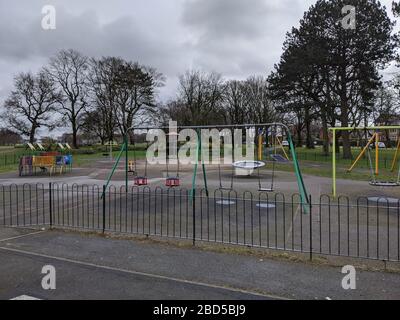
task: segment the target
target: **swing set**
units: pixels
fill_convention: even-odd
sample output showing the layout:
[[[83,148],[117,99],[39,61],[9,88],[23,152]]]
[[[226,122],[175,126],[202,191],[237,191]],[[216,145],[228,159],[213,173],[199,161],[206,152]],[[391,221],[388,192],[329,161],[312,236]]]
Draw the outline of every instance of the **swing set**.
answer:
[[[400,160],[398,161],[400,153],[400,135],[399,133],[395,154],[391,164],[391,172],[394,172],[397,164],[399,161],[397,177],[388,181],[383,181],[378,179],[380,172],[379,164],[380,150],[380,141],[381,143],[380,131],[385,130],[400,130],[400,126],[378,126],[374,127],[345,127],[329,128],[333,132],[332,143],[332,193],[335,198],[337,195],[336,166],[336,131],[364,131],[364,135],[366,143],[355,160],[347,170],[348,173],[352,172],[353,170],[363,157],[366,155],[371,176],[369,184],[378,187],[400,187]],[[371,149],[375,149],[375,167],[371,153]],[[371,136],[370,131],[374,132]]]
[[[238,168],[257,171],[258,175],[258,183],[259,191],[273,192],[274,188],[275,163],[281,161],[276,159],[278,146],[282,148],[285,162],[290,160],[277,134],[279,128],[285,132],[289,145],[289,149],[291,156],[300,196],[302,204],[306,208],[309,203],[309,197],[306,190],[294,147],[289,128],[285,125],[280,123],[267,123],[265,124],[206,126],[185,126],[177,127],[176,130],[193,129],[196,133],[196,145],[195,158],[192,179],[192,185],[190,197],[193,198],[196,192],[196,179],[202,153],[201,130],[222,129],[252,129],[257,133],[256,140],[258,143],[257,153],[258,157],[257,161],[233,161],[232,166],[232,173],[230,187],[223,187],[221,177],[221,167],[218,163],[220,184],[220,189],[233,190],[233,171]],[[161,130],[169,131],[170,127],[133,127],[129,129],[124,138],[124,142],[112,169],[106,181],[104,190],[106,190],[118,165],[121,158],[125,153],[125,180],[126,192],[128,189],[129,180],[128,173],[134,173],[134,186],[148,186],[149,182],[147,175],[148,160],[145,160],[144,175],[138,175],[136,152],[134,147],[133,153],[134,157],[134,161],[128,159],[128,138],[129,132],[136,130],[140,131]],[[263,161],[263,146],[264,140],[274,146],[272,152],[267,155],[267,160],[271,160],[272,164],[272,172],[271,183],[266,188],[261,181],[260,168],[267,164]],[[177,168],[176,175],[171,176],[169,166],[170,158],[169,153],[167,153],[165,186],[172,188],[180,186],[181,182],[179,174],[179,156],[177,159]],[[201,161],[201,166],[206,194],[208,197],[208,187],[206,169],[204,161]],[[166,135],[178,135],[175,131]],[[232,143],[232,151],[234,144]]]

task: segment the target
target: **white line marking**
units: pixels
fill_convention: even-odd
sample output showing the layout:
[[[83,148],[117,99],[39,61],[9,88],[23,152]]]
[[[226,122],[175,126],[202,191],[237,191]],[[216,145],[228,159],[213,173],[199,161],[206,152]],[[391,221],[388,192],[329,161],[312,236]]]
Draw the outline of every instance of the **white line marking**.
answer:
[[[0,239],[0,242],[4,242],[12,240],[21,238],[26,237],[32,235],[39,234],[44,232],[46,231],[42,230],[40,231],[32,232],[30,233],[17,236],[4,239]]]
[[[9,300],[42,300],[31,296],[26,295],[22,295],[11,299]]]
[[[229,288],[222,286],[205,283],[189,280],[182,279],[160,275],[130,270],[107,266],[81,261],[65,258],[53,256],[11,248],[0,247],[0,250],[8,251],[13,252],[39,257],[56,260],[64,262],[97,268],[107,270],[142,276],[155,278],[159,279],[200,286],[211,288],[224,290],[252,295],[262,297],[285,300],[289,300],[289,299],[273,295],[262,294],[241,289],[233,288]]]

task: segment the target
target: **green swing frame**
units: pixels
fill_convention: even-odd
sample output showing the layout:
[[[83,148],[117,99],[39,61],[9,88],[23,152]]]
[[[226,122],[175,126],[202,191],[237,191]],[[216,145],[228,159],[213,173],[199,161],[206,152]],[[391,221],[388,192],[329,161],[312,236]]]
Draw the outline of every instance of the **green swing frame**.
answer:
[[[175,128],[179,131],[185,129],[192,129],[196,131],[197,139],[195,161],[192,179],[192,185],[190,193],[191,202],[194,198],[196,193],[196,179],[199,165],[200,157],[202,150],[201,135],[200,133],[202,129],[242,129],[278,126],[282,127],[285,131],[289,143],[289,147],[292,158],[301,202],[306,213],[309,212],[310,200],[303,179],[300,167],[295,150],[293,140],[289,128],[283,123],[274,122],[274,123],[251,124],[229,125],[216,125],[194,126],[178,126]],[[170,127],[132,127],[128,129],[124,137],[124,141],[120,151],[110,173],[107,178],[103,191],[102,197],[104,196],[116,169],[123,155],[125,156],[125,189],[128,193],[128,142],[129,132],[135,130],[149,131],[150,130],[168,130]],[[207,197],[209,196],[206,169],[204,162],[201,163],[204,182],[204,187]]]

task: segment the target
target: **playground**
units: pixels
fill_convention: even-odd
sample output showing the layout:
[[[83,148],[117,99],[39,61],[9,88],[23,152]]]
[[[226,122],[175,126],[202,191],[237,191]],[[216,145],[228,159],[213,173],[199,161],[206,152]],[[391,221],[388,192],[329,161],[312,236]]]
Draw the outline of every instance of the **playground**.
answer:
[[[38,179],[60,183],[73,183],[93,185],[120,186],[124,185],[127,190],[131,186],[156,188],[157,187],[191,189],[191,193],[203,189],[211,193],[217,190],[243,192],[248,191],[253,193],[264,192],[284,194],[285,196],[300,195],[302,202],[307,203],[309,198],[318,199],[321,195],[344,196],[354,200],[360,197],[382,197],[394,199],[400,195],[400,134],[395,148],[382,150],[379,146],[381,133],[385,130],[399,131],[400,127],[342,128],[331,128],[331,153],[325,157],[317,156],[317,149],[314,156],[309,158],[296,149],[290,133],[284,125],[273,123],[255,125],[183,127],[179,130],[195,130],[194,134],[199,136],[191,150],[192,156],[190,163],[183,163],[176,152],[171,154],[166,151],[171,140],[176,146],[183,147],[182,141],[177,142],[178,128],[160,128],[131,128],[129,135],[136,136],[145,135],[153,130],[164,129],[167,133],[166,145],[162,146],[166,156],[164,160],[150,164],[146,155],[152,143],[134,142],[128,147],[127,136],[121,146],[109,145],[110,149],[106,154],[78,155],[74,156],[74,170],[70,146],[59,144],[60,151],[47,151],[40,143],[36,147],[28,143],[31,152],[19,157],[19,179],[11,172],[1,173],[0,178],[4,184],[18,184],[29,183]],[[332,150],[341,148],[340,143],[335,137],[345,130],[359,133],[356,147],[352,147],[353,159],[345,160],[338,155],[334,156]],[[221,130],[222,140],[218,141],[218,158],[216,162],[206,162],[212,148],[216,142],[209,140],[207,146],[201,146],[200,131],[205,130]],[[241,141],[232,141],[232,137],[221,144],[224,134],[233,132],[239,129],[243,131],[236,140],[249,139]],[[250,160],[234,161],[238,153],[232,154],[239,149],[248,157],[250,152]],[[244,137],[245,130],[250,131],[250,139]],[[230,160],[224,163],[225,156],[225,152]],[[202,155],[205,150],[210,152],[206,156]],[[50,178],[55,172],[56,176]]]
[[[50,225],[65,228],[85,229],[103,232],[128,233],[222,243],[315,254],[347,256],[392,261],[400,261],[399,230],[400,210],[399,189],[396,183],[397,174],[389,175],[390,185],[377,183],[378,175],[382,176],[383,168],[378,174],[375,167],[371,181],[323,177],[302,173],[304,166],[329,166],[333,172],[341,170],[351,175],[350,164],[332,166],[335,162],[322,164],[298,162],[290,133],[277,130],[278,124],[253,126],[253,133],[249,144],[253,144],[255,160],[236,161],[226,164],[203,163],[200,158],[202,147],[201,143],[192,144],[195,151],[194,162],[186,164],[169,162],[151,165],[142,152],[128,151],[127,139],[113,158],[94,159],[61,175],[17,176],[13,173],[0,174],[0,206],[3,225],[16,226]],[[371,161],[361,161],[359,170],[364,170],[369,174]],[[360,160],[364,153],[373,151],[360,148]],[[285,150],[282,142],[284,137],[290,146]],[[379,160],[375,155],[375,164],[379,165]],[[274,129],[254,130],[261,127]],[[251,125],[245,125],[245,129],[251,129]],[[170,132],[169,137],[177,137]],[[142,131],[149,128],[138,128]]]

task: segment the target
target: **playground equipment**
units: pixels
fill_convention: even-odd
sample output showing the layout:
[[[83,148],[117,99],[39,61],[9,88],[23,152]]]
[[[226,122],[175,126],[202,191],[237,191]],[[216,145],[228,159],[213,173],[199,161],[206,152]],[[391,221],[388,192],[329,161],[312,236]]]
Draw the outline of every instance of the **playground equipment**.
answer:
[[[113,148],[114,146],[118,146],[118,143],[114,141],[110,141],[105,144],[105,145],[109,147],[109,151],[108,155],[111,162],[113,159]]]
[[[180,186],[180,181],[179,177],[167,177],[166,182],[165,180],[165,185],[168,187],[176,187]]]
[[[309,203],[309,198],[306,190],[292,139],[289,128],[285,125],[281,123],[268,123],[264,124],[225,125],[203,126],[177,126],[177,130],[191,129],[196,132],[197,138],[195,156],[192,179],[192,185],[190,195],[191,200],[195,196],[197,186],[196,181],[198,169],[202,152],[201,133],[200,133],[202,129],[210,130],[215,129],[254,129],[257,134],[259,128],[263,128],[264,132],[267,132],[267,128],[271,127],[280,128],[285,132],[289,145],[289,149],[291,156],[300,196],[303,207],[307,210]],[[129,172],[128,167],[129,163],[128,154],[128,136],[131,131],[136,130],[140,131],[159,130],[169,131],[170,127],[133,127],[128,129],[125,135],[123,144],[112,169],[105,183],[104,191],[106,190],[109,184],[121,158],[125,153],[125,189],[128,190],[129,180],[128,174]],[[208,197],[208,187],[206,169],[204,161],[201,161],[205,193]],[[144,177],[136,177],[134,181],[136,185],[147,185],[148,183],[146,171]],[[167,177],[166,185],[169,186],[175,185],[176,181],[172,181],[171,177]],[[134,159],[134,163],[136,164],[136,159]],[[145,171],[147,170],[147,162]]]
[[[180,186],[180,182],[179,173],[180,169],[179,160],[179,155],[177,155],[177,166],[176,175],[172,176],[170,176],[170,172],[169,168],[170,158],[168,150],[168,147],[166,151],[167,156],[166,163],[166,175],[165,186],[168,187],[172,188]],[[166,135],[168,136],[175,136],[175,137],[179,136],[177,132],[171,132]]]
[[[275,175],[276,163],[287,163],[290,161],[285,149],[281,141],[278,136],[279,132],[279,125],[275,125],[271,126],[265,130],[259,130],[258,134],[258,160],[264,160],[262,156],[263,154],[262,149],[264,144],[263,142],[265,134],[265,145],[271,146],[270,148],[266,148],[266,160],[270,160],[272,163],[271,176],[271,180],[268,187],[262,184],[261,177],[259,170],[261,167],[257,168],[259,184],[259,191],[270,192],[274,192],[274,183]],[[283,154],[283,156],[277,152],[279,147]],[[280,133],[282,136],[282,128],[280,128]],[[289,140],[291,140],[291,137],[289,133]],[[292,144],[293,147],[293,141]]]
[[[59,149],[60,150],[64,152],[65,151],[72,150],[72,148],[68,145],[70,144],[66,143],[64,145],[61,143],[57,143],[57,145]]]
[[[133,173],[135,176],[135,164],[133,160],[129,160],[128,163],[128,171],[129,173]]]
[[[232,164],[235,168],[239,169],[248,170],[252,170],[260,168],[265,166],[266,165],[264,162],[260,161],[238,161]]]
[[[43,173],[47,172],[51,175],[58,170],[61,175],[64,172],[70,171],[72,168],[72,155],[61,155],[56,152],[44,152],[40,155],[28,156],[21,156],[19,164],[19,176],[30,175],[35,175],[39,172]]]
[[[26,143],[29,149],[31,154],[20,157],[18,171],[20,176],[35,175],[39,173],[48,173],[51,175],[55,172],[59,171],[60,174],[72,170],[72,155],[66,155],[61,153],[57,151],[44,151],[45,149],[41,143],[36,143],[36,147],[30,143]],[[65,148],[60,144],[58,144],[58,148],[63,152]]]
[[[399,133],[398,138],[397,145],[394,157],[392,163],[391,168],[391,172],[394,172],[396,165],[398,157],[400,153],[400,135]]]
[[[347,172],[351,172],[360,160],[365,154],[367,155],[371,176],[370,184],[374,186],[387,187],[395,187],[400,186],[400,164],[399,167],[399,171],[396,180],[388,181],[381,181],[377,179],[379,172],[379,159],[380,151],[379,149],[380,135],[379,131],[384,130],[396,130],[400,129],[400,126],[377,126],[373,127],[343,127],[331,128],[328,130],[332,131],[332,191],[334,197],[337,197],[336,164],[336,131],[365,131],[366,146],[363,148],[358,156]],[[391,171],[394,171],[400,148],[400,136],[399,139],[396,151],[392,164]],[[375,142],[375,169],[373,166],[372,155],[371,157],[370,146]],[[369,139],[368,135],[368,131],[375,131]]]
[[[37,142],[36,145],[38,146],[39,150],[44,151],[45,149],[41,143]]]
[[[134,178],[134,184],[137,186],[144,186],[148,185],[148,181],[147,177],[141,177],[143,176],[139,177],[139,176]]]
[[[379,166],[380,144],[380,132],[374,132],[371,138],[368,140],[368,130],[365,130],[365,140],[368,141],[352,165],[347,171],[350,172],[352,171],[362,157],[367,153],[368,162],[370,169],[371,175],[371,179],[370,184],[374,186],[391,187],[400,186],[400,170],[396,181],[378,181],[377,177],[379,174]],[[375,168],[373,168],[373,163],[370,150],[373,142],[375,146]],[[399,142],[398,144],[395,156],[393,160],[391,171],[393,173],[396,161],[398,152],[398,148],[400,147]]]
[[[134,148],[133,151],[134,160],[128,160],[128,172],[133,173],[134,177],[134,185],[139,186],[147,186],[148,184],[147,171],[147,160],[146,158],[145,166],[144,175],[139,176],[138,173],[137,167],[137,163],[136,148]],[[126,137],[123,147],[124,148],[126,142],[126,147],[125,147],[127,150],[127,139]],[[124,149],[121,149],[118,159],[120,158]],[[135,144],[135,140],[133,143]]]
[[[259,160],[263,160],[262,155],[262,151],[261,151],[263,143],[263,136],[265,133],[265,140],[267,146],[269,140],[272,146],[272,151],[269,155],[268,151],[266,157],[270,156],[272,161],[271,180],[269,186],[264,186],[261,180],[261,175],[259,170],[260,168],[257,169],[258,175],[258,190],[262,192],[273,192],[274,190],[275,167],[275,162],[271,155],[276,155],[276,151],[277,147],[276,142],[277,126],[275,126],[263,129],[264,130],[259,130],[259,147],[258,145],[259,153]]]
[[[27,145],[31,151],[36,151],[36,149],[33,144],[29,143],[27,143]]]

